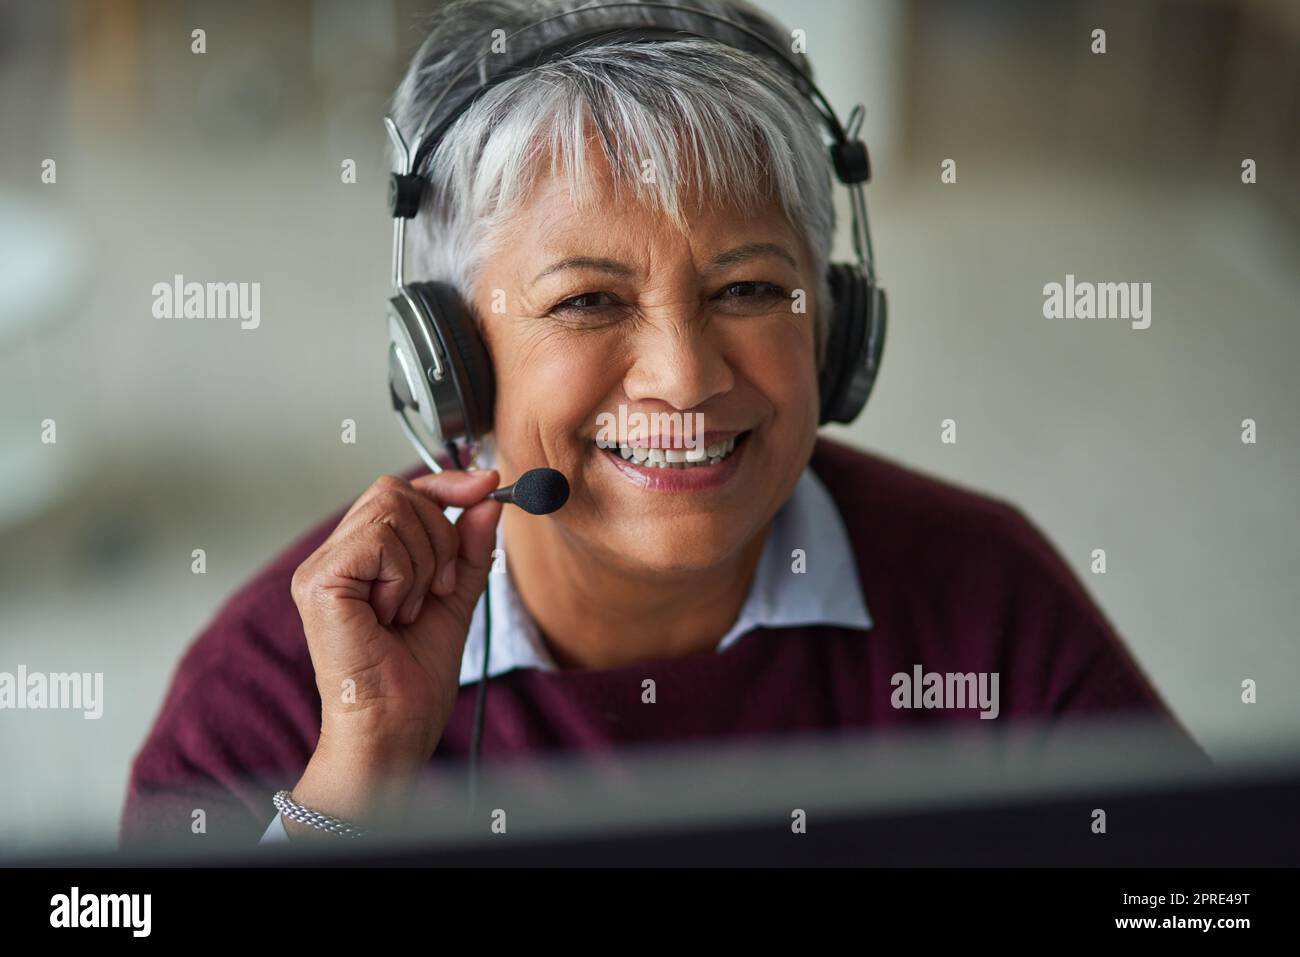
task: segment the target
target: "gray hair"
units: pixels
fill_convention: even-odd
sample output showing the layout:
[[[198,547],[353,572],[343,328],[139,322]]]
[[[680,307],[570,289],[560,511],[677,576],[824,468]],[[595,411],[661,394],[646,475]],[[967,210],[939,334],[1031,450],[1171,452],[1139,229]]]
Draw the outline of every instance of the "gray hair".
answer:
[[[447,281],[469,300],[482,263],[505,232],[501,227],[527,195],[547,156],[552,176],[563,166],[575,203],[588,199],[586,123],[594,124],[618,194],[626,189],[679,224],[685,220],[682,205],[686,192],[750,209],[776,196],[790,222],[803,232],[817,275],[815,340],[820,367],[830,314],[826,271],[835,224],[829,161],[817,112],[796,88],[793,77],[770,59],[716,41],[690,37],[650,43],[601,42],[534,67],[488,89],[449,127],[421,170],[430,181],[419,214],[409,227],[410,278]],[[393,102],[393,117],[409,143],[453,78],[502,39],[519,28],[575,6],[574,0],[454,0],[432,15],[429,33],[413,58]],[[777,47],[790,50],[790,33],[743,0],[694,0],[689,4],[742,23],[768,37]],[[628,10],[600,12],[598,8],[535,29],[517,40],[537,49],[581,28],[610,23],[610,12],[627,22]],[[472,88],[489,76],[488,55],[438,109],[443,113],[468,84]],[[726,32],[700,29],[700,21],[672,14],[668,21],[695,32]],[[806,58],[792,53],[789,59],[810,76]],[[655,174],[648,183],[641,173],[647,160]],[[664,22],[666,10],[653,10],[656,21]],[[514,60],[520,50],[511,48],[504,59]]]

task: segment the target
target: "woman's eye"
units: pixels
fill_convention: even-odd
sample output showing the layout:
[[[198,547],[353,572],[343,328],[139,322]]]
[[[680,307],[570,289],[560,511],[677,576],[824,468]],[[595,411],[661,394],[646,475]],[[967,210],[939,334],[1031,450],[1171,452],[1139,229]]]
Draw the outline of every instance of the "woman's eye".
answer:
[[[609,294],[601,292],[592,292],[568,298],[559,303],[553,308],[552,312],[591,312],[617,305],[617,300]]]
[[[785,288],[775,284],[759,281],[742,281],[730,284],[713,297],[725,308],[737,313],[770,312],[775,305],[789,299]],[[624,305],[615,295],[604,292],[590,292],[567,298],[551,308],[551,313],[556,315],[591,316],[620,309]]]
[[[745,281],[731,284],[723,290],[722,295],[735,298],[744,298],[760,296],[771,297],[785,297],[785,290],[771,283],[755,281]]]
[[[747,315],[760,315],[770,313],[781,307],[789,307],[789,298],[785,289],[775,284],[758,281],[744,281],[730,284],[719,293],[715,298],[721,308],[734,314]]]

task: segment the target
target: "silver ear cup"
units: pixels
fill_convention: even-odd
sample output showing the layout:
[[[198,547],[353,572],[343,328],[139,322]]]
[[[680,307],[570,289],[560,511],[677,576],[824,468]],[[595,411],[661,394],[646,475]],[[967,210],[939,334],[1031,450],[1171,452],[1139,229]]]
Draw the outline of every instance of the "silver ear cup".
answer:
[[[389,359],[389,378],[393,394],[418,420],[429,436],[433,448],[440,450],[448,439],[458,438],[464,431],[464,417],[452,378],[447,372],[445,353],[429,322],[422,317],[415,305],[403,291],[388,301]]]
[[[404,351],[398,344],[390,340],[388,359],[388,376],[395,409],[416,409],[419,402],[415,399],[416,383],[410,372]]]
[[[400,312],[400,297],[394,297],[388,304],[388,326],[390,345],[390,359],[389,363],[390,379],[395,394],[415,416],[427,432],[440,444],[441,440],[440,430],[435,413],[435,406],[429,381],[421,372],[421,351],[418,347],[405,316]]]

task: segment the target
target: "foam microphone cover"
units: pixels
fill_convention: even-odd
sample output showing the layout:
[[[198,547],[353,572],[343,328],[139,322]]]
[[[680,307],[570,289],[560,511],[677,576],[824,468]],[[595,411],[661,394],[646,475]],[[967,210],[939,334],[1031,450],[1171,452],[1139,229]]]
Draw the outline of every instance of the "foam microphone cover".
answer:
[[[523,473],[513,485],[493,492],[490,496],[497,500],[516,505],[531,514],[542,515],[556,511],[566,503],[570,492],[569,484],[563,474],[551,468],[536,468]]]

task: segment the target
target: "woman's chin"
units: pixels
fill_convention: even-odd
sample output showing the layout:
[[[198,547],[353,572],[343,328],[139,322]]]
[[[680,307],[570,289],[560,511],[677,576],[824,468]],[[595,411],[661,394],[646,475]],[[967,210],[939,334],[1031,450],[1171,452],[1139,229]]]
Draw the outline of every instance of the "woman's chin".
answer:
[[[736,559],[747,543],[733,528],[720,527],[715,523],[670,520],[663,522],[646,521],[644,531],[639,530],[640,522],[618,523],[625,528],[629,523],[633,528],[619,534],[618,540],[602,540],[599,547],[608,553],[608,561],[636,574],[664,578],[708,572]]]

